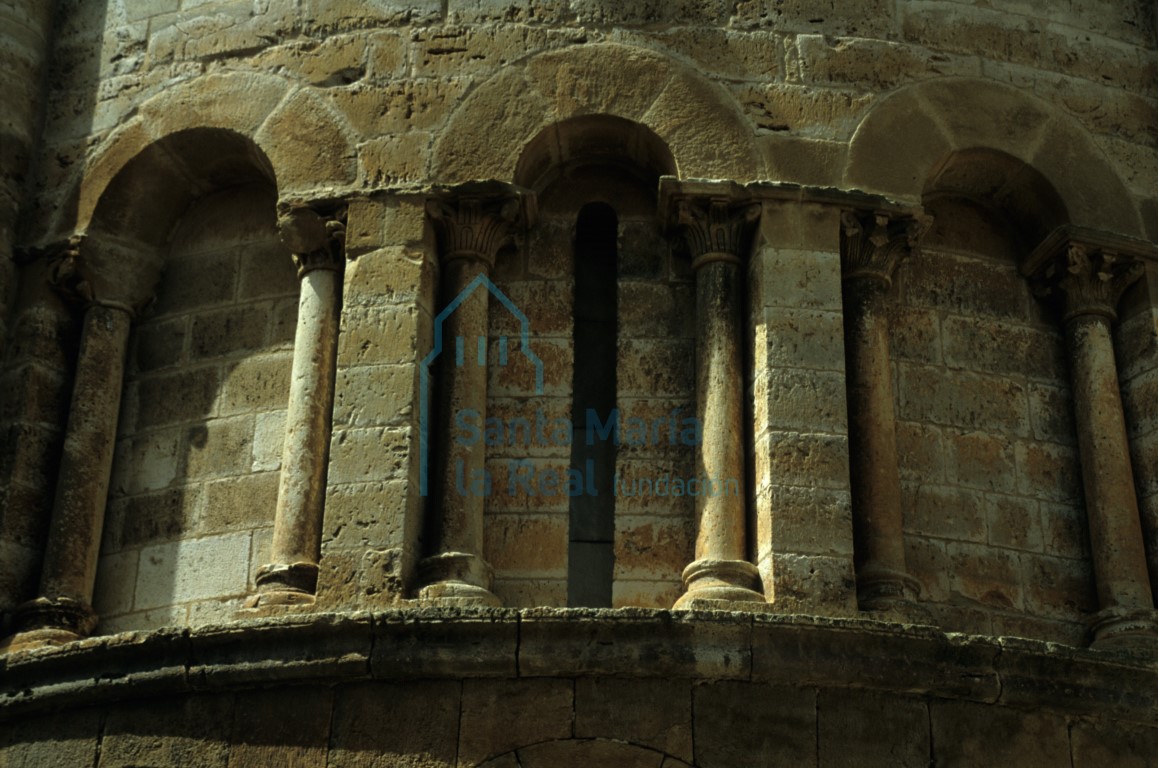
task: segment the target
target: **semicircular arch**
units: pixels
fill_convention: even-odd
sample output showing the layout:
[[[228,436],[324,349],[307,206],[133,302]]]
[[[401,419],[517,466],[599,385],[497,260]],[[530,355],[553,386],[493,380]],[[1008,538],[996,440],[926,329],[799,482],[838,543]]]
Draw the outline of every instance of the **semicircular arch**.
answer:
[[[614,43],[574,46],[533,56],[521,67],[509,67],[484,82],[456,109],[435,145],[432,167],[436,181],[455,184],[479,178],[513,179],[525,147],[551,125],[582,116],[603,115],[627,120],[651,130],[670,150],[681,178],[727,178],[745,182],[760,178],[763,171],[752,128],[733,98],[720,86],[678,62],[655,51]]]
[[[1141,219],[1135,202],[1103,153],[1074,119],[1041,99],[1006,85],[972,78],[944,78],[911,85],[885,97],[870,110],[853,135],[844,176],[844,185],[906,201],[919,202],[929,179],[940,176],[944,165],[964,151],[993,150],[1017,159],[1036,172],[1056,190],[1074,224],[1138,236],[1142,234]]]

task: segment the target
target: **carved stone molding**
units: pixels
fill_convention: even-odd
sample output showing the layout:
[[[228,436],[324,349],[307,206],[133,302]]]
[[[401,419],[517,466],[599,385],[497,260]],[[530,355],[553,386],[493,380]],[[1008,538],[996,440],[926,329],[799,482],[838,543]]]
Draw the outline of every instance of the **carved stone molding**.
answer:
[[[520,225],[530,225],[534,214],[533,199],[526,191],[512,185],[497,183],[483,183],[462,186],[439,192],[427,202],[426,212],[435,229],[439,245],[440,260],[444,263],[460,259],[480,261],[492,269],[499,250],[511,243]]]
[[[67,241],[40,251],[40,257],[47,260],[49,267],[48,271],[50,284],[68,301],[83,304],[92,303],[95,297],[91,282],[84,273],[81,257],[85,236],[81,234],[70,236]]]
[[[1153,244],[1100,232],[1067,226],[1057,229],[1040,244],[1022,266],[1022,272],[1028,278],[1039,297],[1056,300],[1060,305],[1063,321],[1082,315],[1100,315],[1116,321],[1118,303],[1127,289],[1144,274],[1145,266],[1141,259],[1147,256],[1153,257],[1158,251]]]
[[[280,214],[278,220],[279,236],[291,253],[298,270],[299,278],[311,271],[318,269],[341,271],[345,260],[346,211],[344,207],[327,214],[322,214],[307,206],[296,206]]]
[[[682,231],[691,252],[693,271],[713,261],[727,261],[741,265],[748,252],[753,226],[760,214],[760,204],[745,201],[741,202],[718,198],[684,198],[677,202],[676,220]]]
[[[858,211],[844,211],[841,216],[841,248],[842,280],[868,279],[879,283],[886,287],[891,285],[892,276],[898,264],[909,255],[931,223],[931,217],[921,214],[900,216],[886,213]]]

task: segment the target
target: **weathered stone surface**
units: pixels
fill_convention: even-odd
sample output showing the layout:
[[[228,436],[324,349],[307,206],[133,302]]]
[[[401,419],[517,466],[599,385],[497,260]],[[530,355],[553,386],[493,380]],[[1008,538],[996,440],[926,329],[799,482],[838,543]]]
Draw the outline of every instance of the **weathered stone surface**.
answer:
[[[458,765],[473,766],[516,747],[566,737],[571,734],[574,705],[574,686],[572,681],[563,679],[537,679],[533,680],[468,681],[463,684],[458,755]]]
[[[869,766],[904,766],[914,768],[928,765],[931,748],[929,730],[928,704],[920,700],[864,692],[833,694],[822,690],[818,696],[818,765],[822,768],[844,765]]]
[[[456,765],[455,756],[462,684],[456,681],[410,683],[361,683],[338,688],[336,692],[328,758],[328,764],[345,768],[385,768],[389,766],[420,768],[452,767]]]
[[[695,736],[695,763],[705,767],[739,765],[758,765],[782,758],[795,765],[816,764],[816,693],[815,689],[778,687],[722,681],[693,687],[694,706],[697,714]],[[735,695],[742,684],[751,697],[742,707]]]

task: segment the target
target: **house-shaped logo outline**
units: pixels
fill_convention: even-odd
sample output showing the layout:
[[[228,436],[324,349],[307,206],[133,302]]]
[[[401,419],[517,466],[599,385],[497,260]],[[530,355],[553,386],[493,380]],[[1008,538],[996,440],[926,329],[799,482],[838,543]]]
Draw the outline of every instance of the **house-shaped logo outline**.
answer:
[[[420,369],[420,495],[426,498],[429,494],[429,476],[431,444],[430,428],[431,366],[442,354],[444,342],[443,326],[447,318],[482,285],[520,322],[520,350],[535,366],[535,395],[542,395],[544,390],[544,363],[530,348],[530,323],[527,317],[504,292],[499,289],[485,274],[480,274],[465,287],[459,293],[434,319],[434,341],[432,351],[423,358]]]

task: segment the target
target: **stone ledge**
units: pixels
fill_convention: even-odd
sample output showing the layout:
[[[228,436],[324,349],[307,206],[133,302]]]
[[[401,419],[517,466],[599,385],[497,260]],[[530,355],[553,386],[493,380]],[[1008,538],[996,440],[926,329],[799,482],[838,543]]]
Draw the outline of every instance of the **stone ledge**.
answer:
[[[945,634],[935,628],[868,620],[719,612],[679,612],[639,609],[498,609],[410,609],[354,614],[305,614],[247,619],[227,625],[115,635],[0,656],[0,721],[38,712],[184,692],[221,692],[265,686],[373,680],[511,678],[685,678],[697,681],[737,680],[781,685],[860,689],[989,703],[1020,708],[1043,706],[1075,714],[1100,715],[1145,724],[1158,720],[1158,662],[1139,657],[1016,639]]]

